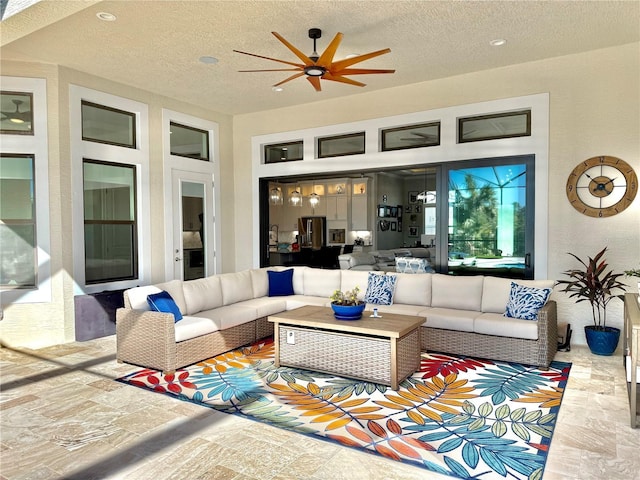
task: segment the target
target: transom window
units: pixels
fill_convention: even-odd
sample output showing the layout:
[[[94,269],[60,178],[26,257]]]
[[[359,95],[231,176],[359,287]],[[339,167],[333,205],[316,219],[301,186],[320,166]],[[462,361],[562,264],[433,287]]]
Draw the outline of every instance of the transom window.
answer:
[[[209,161],[209,136],[207,131],[179,124],[174,122],[170,122],[170,154],[205,161]]]
[[[33,94],[29,93],[6,91],[0,91],[0,133],[6,134],[33,135]]]
[[[83,164],[85,260],[85,280],[87,284],[101,283],[111,281],[135,279],[138,275],[137,231],[136,218],[136,171],[134,166],[84,159]]]
[[[274,163],[290,161],[296,161],[303,160],[303,141],[282,143],[264,146],[264,159],[265,163]]]
[[[136,115],[133,113],[82,100],[81,104],[82,118],[82,140],[131,148],[136,148]]]

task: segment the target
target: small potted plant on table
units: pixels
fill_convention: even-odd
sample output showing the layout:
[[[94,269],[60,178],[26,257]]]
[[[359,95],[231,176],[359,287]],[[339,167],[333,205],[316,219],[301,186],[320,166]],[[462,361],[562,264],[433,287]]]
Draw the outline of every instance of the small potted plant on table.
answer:
[[[357,286],[352,290],[343,292],[339,290],[334,291],[330,298],[331,302],[331,308],[333,309],[335,318],[341,320],[355,320],[360,319],[364,310],[366,303],[358,298],[358,294],[360,290]]]
[[[611,270],[607,270],[608,266],[604,257],[607,246],[592,258],[584,261],[574,254],[568,253],[584,266],[584,269],[574,269],[562,272],[571,279],[558,281],[558,285],[564,285],[562,292],[570,293],[569,298],[576,298],[575,302],[578,303],[586,301],[590,303],[592,310],[593,325],[588,325],[584,327],[587,343],[592,353],[600,355],[611,355],[615,350],[619,341],[620,329],[606,326],[607,304],[614,298],[621,298],[623,295],[615,295],[614,290],[625,291],[625,285],[618,280],[624,273],[615,273]]]

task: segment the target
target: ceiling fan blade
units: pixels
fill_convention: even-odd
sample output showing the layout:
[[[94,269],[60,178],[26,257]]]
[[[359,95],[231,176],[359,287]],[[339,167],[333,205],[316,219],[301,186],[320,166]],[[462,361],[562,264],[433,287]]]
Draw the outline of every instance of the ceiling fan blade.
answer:
[[[275,87],[283,84],[304,75],[304,72],[300,72],[291,76],[280,82],[273,85]]]
[[[314,76],[307,76],[307,80],[312,84],[316,91],[320,92],[321,90],[320,77]]]
[[[324,80],[328,80],[337,82],[344,83],[356,86],[360,86],[362,87],[366,85],[366,84],[353,80],[349,78],[338,75],[333,75],[328,72],[322,77]]]
[[[313,65],[314,63],[310,58],[290,43],[280,35],[276,32],[270,32],[277,38],[302,61],[304,62],[305,66]]]
[[[347,69],[340,70],[336,70],[330,69],[334,75],[349,75],[370,74],[382,74],[393,73],[396,71],[393,69]]]
[[[338,61],[332,64],[332,70],[342,70],[347,67],[366,60],[391,52],[392,51],[388,48],[381,50],[377,51]]]
[[[330,68],[334,56],[343,38],[343,34],[339,32],[334,38],[319,58],[315,64],[322,66],[326,68]]]
[[[255,57],[269,60],[294,66],[302,68],[306,65],[303,65],[291,62],[273,58],[259,55],[241,51],[235,50],[233,50],[234,52],[243,54]]]

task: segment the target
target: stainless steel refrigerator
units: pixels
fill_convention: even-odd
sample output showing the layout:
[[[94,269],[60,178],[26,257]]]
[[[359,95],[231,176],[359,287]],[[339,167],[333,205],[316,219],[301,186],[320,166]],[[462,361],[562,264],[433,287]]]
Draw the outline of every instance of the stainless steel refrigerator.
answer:
[[[326,245],[326,217],[302,217],[298,219],[299,244],[301,248],[306,248],[319,249]]]

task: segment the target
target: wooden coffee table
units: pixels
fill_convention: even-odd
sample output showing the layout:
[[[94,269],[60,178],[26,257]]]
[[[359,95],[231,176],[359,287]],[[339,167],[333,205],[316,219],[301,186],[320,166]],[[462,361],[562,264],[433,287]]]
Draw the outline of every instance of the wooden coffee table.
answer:
[[[424,317],[386,313],[382,313],[380,318],[370,318],[371,311],[364,311],[362,319],[353,321],[336,320],[330,307],[305,306],[296,309],[269,316],[267,321],[274,322],[275,365],[300,368],[329,373],[391,386],[394,391],[398,389],[399,383],[419,369],[420,361],[420,327],[426,321]]]

